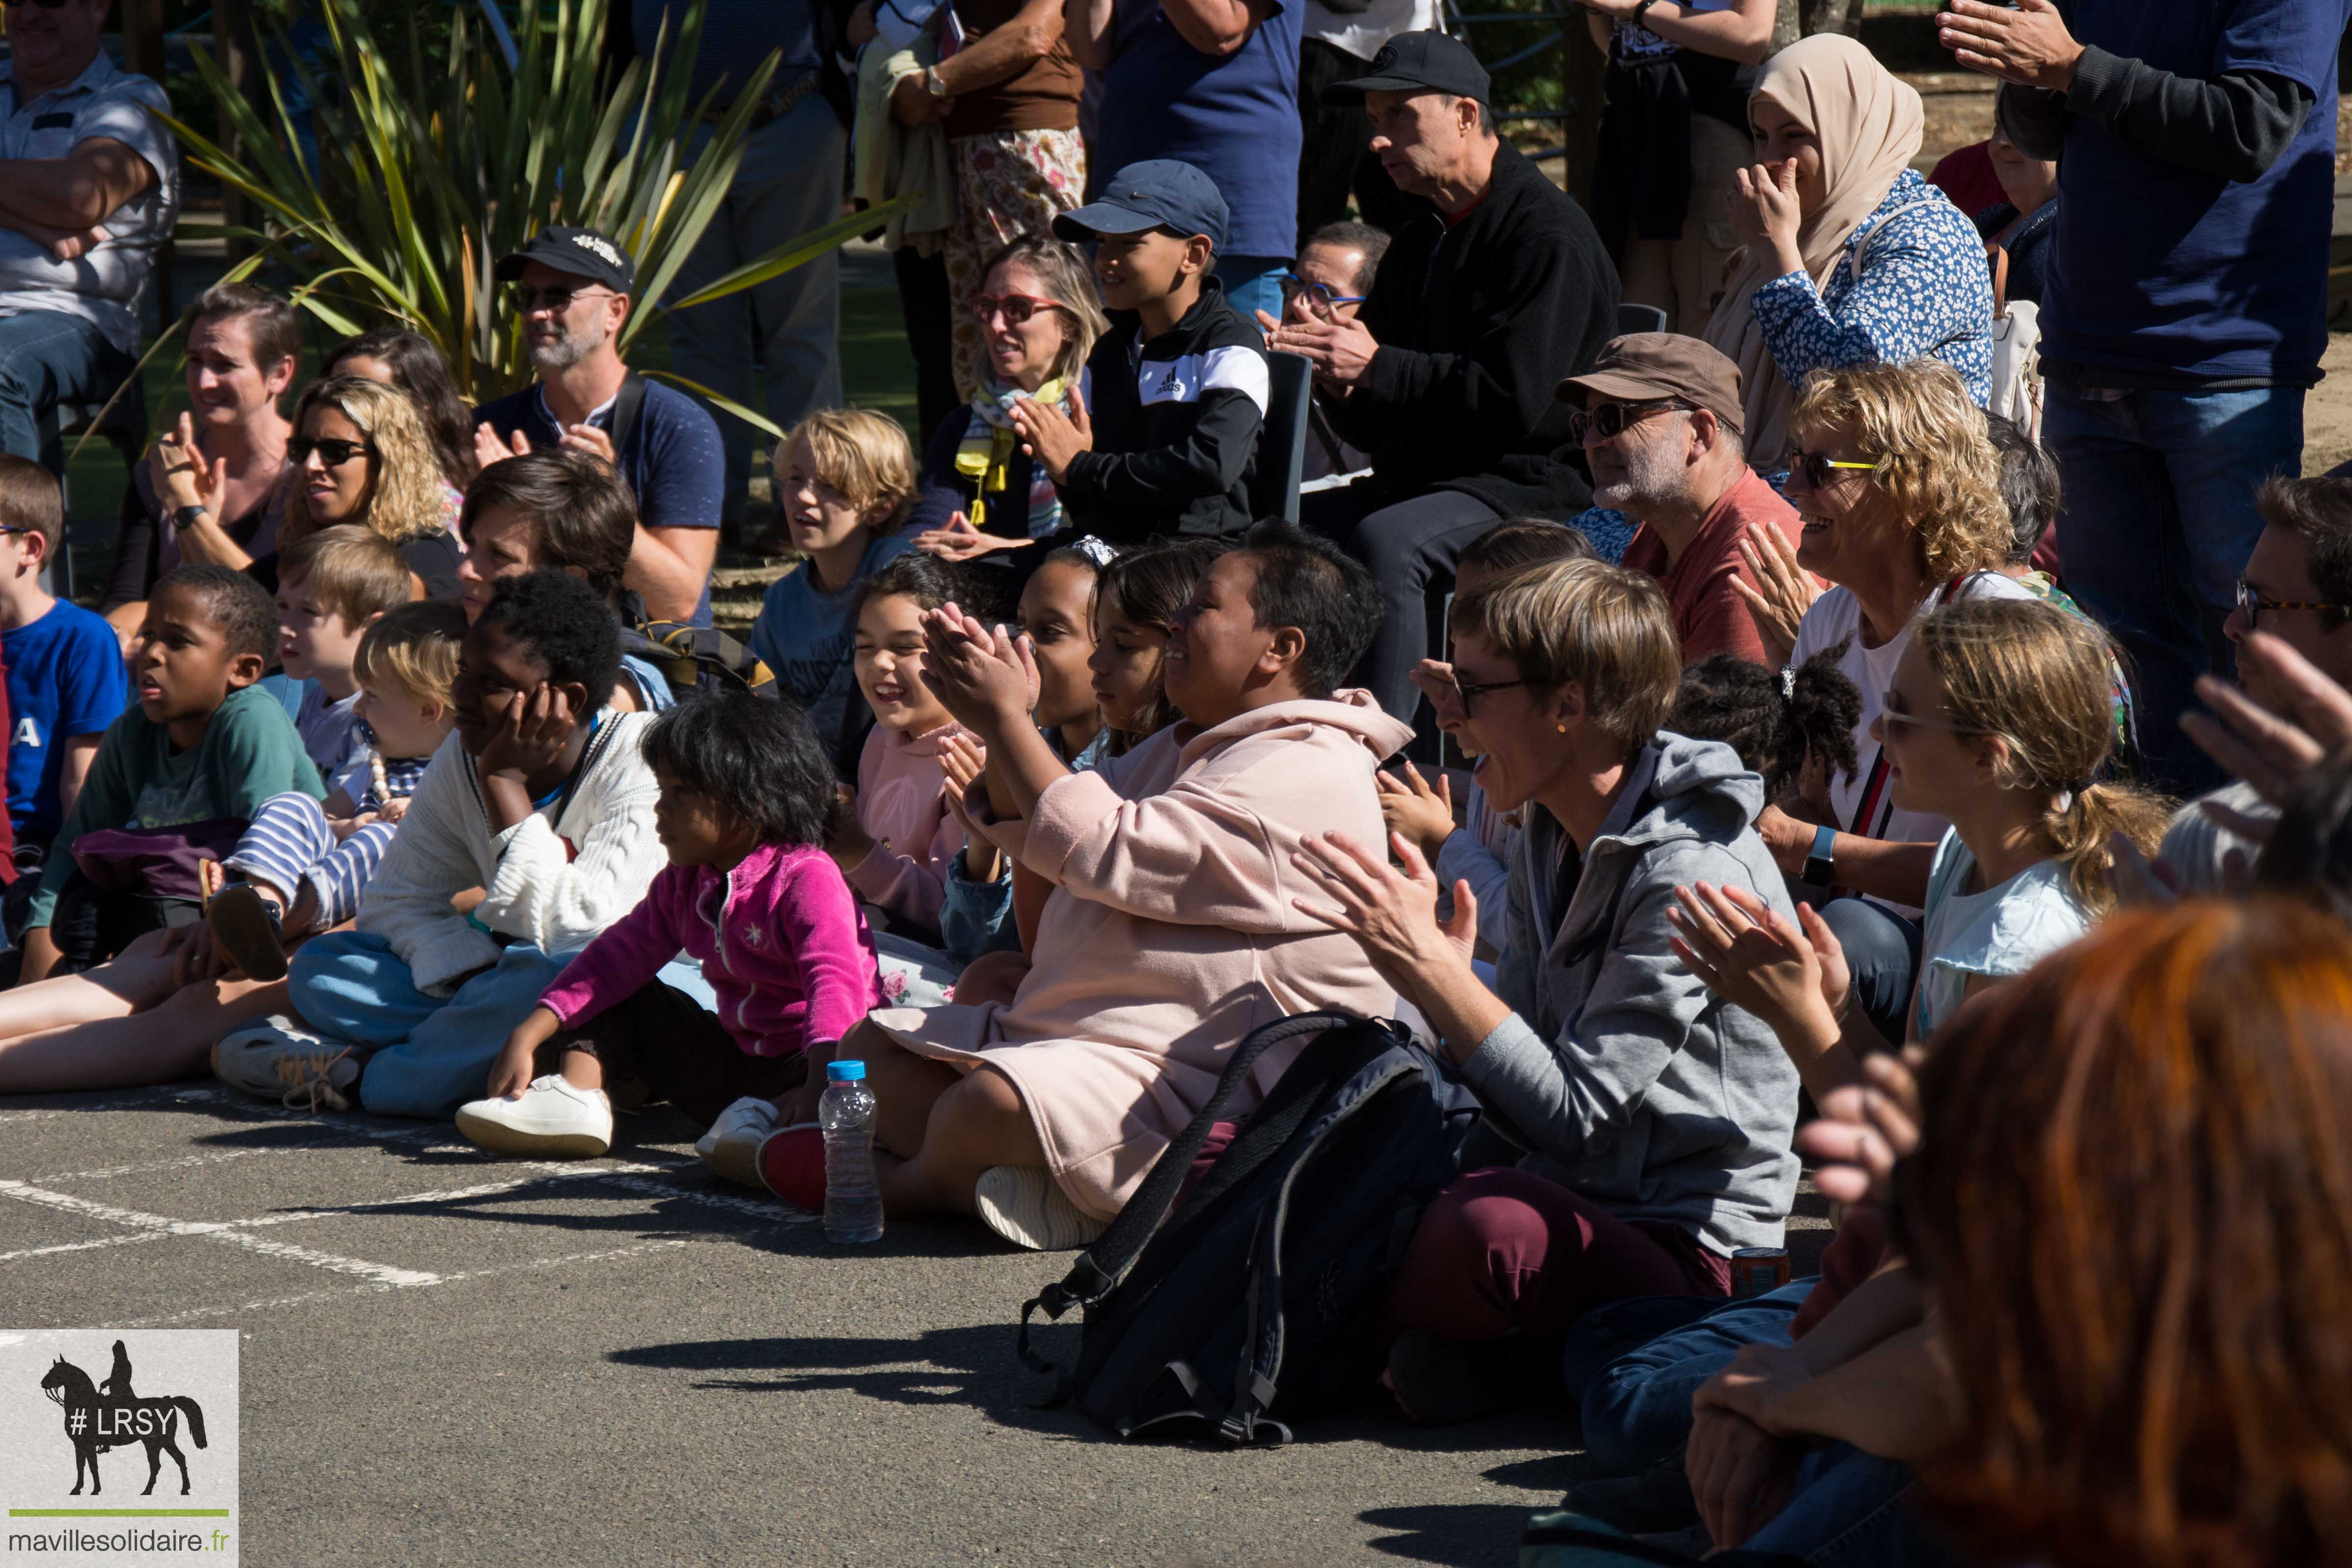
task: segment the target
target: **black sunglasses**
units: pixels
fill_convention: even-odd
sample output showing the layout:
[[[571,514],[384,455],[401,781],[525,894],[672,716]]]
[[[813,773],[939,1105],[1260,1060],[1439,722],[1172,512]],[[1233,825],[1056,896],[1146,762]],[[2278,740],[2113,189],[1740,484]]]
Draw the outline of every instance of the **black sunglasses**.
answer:
[[[313,438],[298,437],[289,441],[287,450],[289,459],[299,467],[315,451],[328,468],[341,468],[361,454],[373,455],[374,448],[368,443],[339,438]]]
[[[1591,409],[1576,409],[1570,416],[1569,431],[1571,439],[1580,444],[1590,435],[1604,440],[1617,437],[1627,426],[1664,412],[1690,409],[1693,405],[1676,397],[1637,402],[1608,402]]]
[[[554,314],[563,314],[578,299],[606,297],[614,291],[606,289],[562,288],[540,289],[517,283],[509,289],[509,297],[519,312],[527,313],[542,307]]]

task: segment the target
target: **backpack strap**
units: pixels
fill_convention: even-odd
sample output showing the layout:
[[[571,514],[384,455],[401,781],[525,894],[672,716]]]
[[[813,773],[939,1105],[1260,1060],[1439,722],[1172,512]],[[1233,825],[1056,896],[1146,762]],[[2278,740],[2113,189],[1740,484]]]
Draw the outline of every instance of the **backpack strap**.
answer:
[[[1052,1283],[1024,1305],[1016,1343],[1021,1358],[1034,1371],[1052,1373],[1059,1369],[1031,1350],[1029,1331],[1031,1314],[1042,1309],[1049,1321],[1057,1321],[1072,1307],[1091,1308],[1107,1297],[1128,1273],[1175,1202],[1183,1182],[1217,1121],[1241,1096],[1252,1068],[1267,1049],[1290,1039],[1361,1025],[1367,1021],[1347,1012],[1319,1011],[1277,1019],[1253,1031],[1235,1048],[1210,1098],[1180,1135],[1163,1152],[1139,1188],[1114,1221],[1058,1282]],[[1068,1393],[1066,1375],[1047,1405],[1063,1403]]]
[[[626,373],[614,402],[612,424],[608,433],[616,459],[624,459],[627,442],[640,414],[646,393],[646,378],[634,369]]]

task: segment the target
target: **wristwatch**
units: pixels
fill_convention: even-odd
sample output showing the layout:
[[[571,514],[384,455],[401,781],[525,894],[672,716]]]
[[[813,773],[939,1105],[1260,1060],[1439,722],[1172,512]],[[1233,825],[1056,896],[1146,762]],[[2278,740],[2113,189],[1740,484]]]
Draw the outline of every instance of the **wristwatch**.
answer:
[[[926,67],[923,75],[923,81],[927,91],[931,98],[937,100],[946,100],[950,95],[935,67]]]
[[[176,527],[183,530],[191,528],[210,515],[210,508],[201,504],[191,504],[178,507],[174,510],[173,516]]]
[[[1836,831],[1832,826],[1822,825],[1817,827],[1816,833],[1801,874],[1801,880],[1809,885],[1828,889],[1833,885],[1833,847]]]
[[[1636,25],[1643,25],[1645,21],[1647,12],[1659,0],[1640,0],[1631,16],[1631,20]]]

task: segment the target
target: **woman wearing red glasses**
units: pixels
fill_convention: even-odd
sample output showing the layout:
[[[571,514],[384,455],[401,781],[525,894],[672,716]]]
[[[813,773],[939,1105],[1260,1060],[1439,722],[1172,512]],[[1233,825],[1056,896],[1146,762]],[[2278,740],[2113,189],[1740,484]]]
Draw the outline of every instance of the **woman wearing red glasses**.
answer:
[[[1013,595],[1066,525],[1059,499],[1048,476],[1023,449],[1009,412],[1023,398],[1035,398],[1069,411],[1089,352],[1108,323],[1100,308],[1090,267],[1078,250],[1060,241],[1034,237],[1019,239],[992,257],[971,310],[986,339],[987,374],[967,405],[953,413],[933,431],[920,464],[918,497],[909,519],[918,549],[961,563],[982,560],[1005,574]]]

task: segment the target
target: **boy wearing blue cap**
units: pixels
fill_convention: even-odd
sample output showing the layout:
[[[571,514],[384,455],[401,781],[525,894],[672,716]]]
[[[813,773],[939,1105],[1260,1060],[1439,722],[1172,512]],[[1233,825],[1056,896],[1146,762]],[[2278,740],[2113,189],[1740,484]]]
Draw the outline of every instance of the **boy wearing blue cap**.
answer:
[[[1026,451],[1045,466],[1075,527],[1115,542],[1129,544],[1158,534],[1213,535],[1236,531],[1253,521],[1246,489],[1270,391],[1262,337],[1230,309],[1211,269],[1226,232],[1227,205],[1209,177],[1187,163],[1158,159],[1128,165],[1105,182],[1096,201],[1054,219],[1056,237],[1074,242],[1096,241],[1095,270],[1112,328],[1094,347],[1070,415],[1034,399],[1016,402],[1010,416]]]

